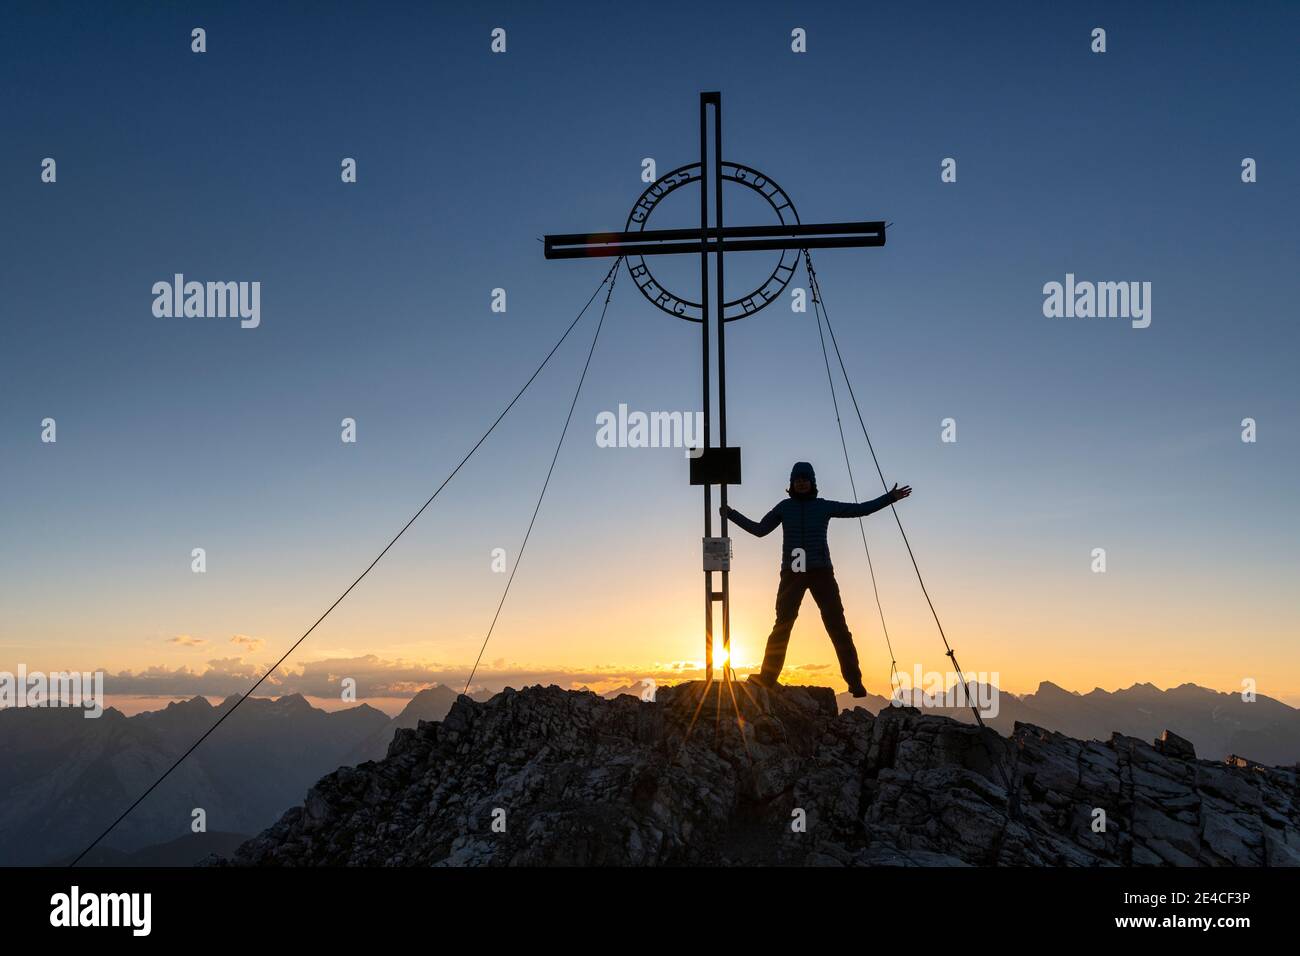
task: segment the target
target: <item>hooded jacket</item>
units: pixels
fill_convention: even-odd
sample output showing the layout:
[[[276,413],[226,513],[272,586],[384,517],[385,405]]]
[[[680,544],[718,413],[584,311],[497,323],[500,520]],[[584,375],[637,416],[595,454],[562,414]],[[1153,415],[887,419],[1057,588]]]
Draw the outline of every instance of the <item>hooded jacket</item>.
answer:
[[[799,461],[791,471],[791,481],[800,477],[809,479],[813,484],[813,491],[804,497],[794,494],[774,507],[757,523],[732,508],[728,508],[728,517],[744,530],[758,537],[767,535],[779,525],[783,528],[782,570],[791,570],[794,551],[801,548],[806,558],[805,569],[832,568],[827,538],[829,519],[836,517],[851,518],[869,515],[888,506],[892,500],[889,493],[863,503],[842,502],[823,499],[816,495],[815,473],[808,463]]]

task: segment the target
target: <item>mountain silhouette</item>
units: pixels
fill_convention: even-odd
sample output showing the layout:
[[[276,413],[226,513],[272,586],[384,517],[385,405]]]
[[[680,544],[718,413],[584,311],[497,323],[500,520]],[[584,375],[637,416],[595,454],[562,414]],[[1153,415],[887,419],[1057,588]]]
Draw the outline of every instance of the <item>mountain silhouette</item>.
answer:
[[[78,708],[7,708],[0,714],[0,820],[0,865],[46,865],[79,853],[173,764],[238,698],[233,695],[215,707],[201,696],[129,717],[110,707],[98,719],[86,719]],[[354,746],[390,722],[388,716],[367,704],[331,713],[316,708],[296,693],[276,699],[249,698],[101,843],[105,849],[127,854],[191,835],[192,811],[201,807],[212,832],[256,833],[272,822],[319,776],[342,765]]]
[[[1002,691],[998,696],[999,714],[984,722],[1005,735],[1011,733],[1017,721],[1030,723],[1079,739],[1106,738],[1112,731],[1148,740],[1169,729],[1192,742],[1201,756],[1223,758],[1240,754],[1267,765],[1300,763],[1300,710],[1260,694],[1248,702],[1239,694],[1218,692],[1189,683],[1165,691],[1143,682],[1111,693],[1098,688],[1084,694],[1068,691],[1049,681],[1042,681],[1035,693],[1019,696]],[[924,706],[925,712],[945,715],[961,721],[974,721],[970,708]],[[861,704],[874,713],[889,702],[873,695],[869,701],[855,701],[845,693],[836,699],[842,708]],[[902,699],[908,703],[913,699],[904,694]]]

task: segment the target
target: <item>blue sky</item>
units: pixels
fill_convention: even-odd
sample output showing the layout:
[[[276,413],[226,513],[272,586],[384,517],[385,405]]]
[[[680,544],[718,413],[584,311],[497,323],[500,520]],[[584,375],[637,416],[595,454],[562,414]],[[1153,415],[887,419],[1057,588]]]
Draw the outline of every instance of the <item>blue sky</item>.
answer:
[[[815,256],[831,315],[888,477],[915,486],[903,516],[965,666],[1078,688],[1190,680],[1232,690],[1244,675],[1300,701],[1296,636],[1297,296],[1297,8],[1286,4],[727,5],[437,4],[277,7],[232,3],[159,10],[140,5],[18,4],[0,38],[4,319],[0,331],[0,666],[198,666],[234,633],[285,648],[365,565],[478,437],[594,289],[608,263],[545,262],[541,234],[620,227],[641,188],[641,159],[653,156],[661,173],[695,158],[698,91],[723,91],[727,158],[759,167],[787,188],[805,221],[877,218],[893,222],[885,249],[826,251]],[[623,275],[550,492],[488,660],[645,669],[697,653],[699,502],[677,451],[596,448],[594,416],[621,403],[648,411],[698,408],[697,334],[645,304]],[[491,547],[518,548],[590,338],[585,323],[508,421],[369,581],[314,639],[313,653],[471,661],[504,581],[487,570]],[[728,327],[730,439],[744,448],[745,481],[732,503],[757,517],[780,497],[791,461],[813,460],[824,495],[849,498],[813,320],[780,305]],[[151,286],[178,271],[193,279],[261,281],[262,324],[153,317]],[[1153,323],[1043,317],[1041,287],[1070,271],[1081,279],[1152,282]],[[903,554],[883,515],[873,523],[887,611],[898,617],[903,664],[943,665]],[[736,616],[751,652],[767,632],[779,542],[737,538]],[[831,540],[870,675],[884,666],[856,530],[846,523]],[[832,660],[810,601],[791,660]],[[874,491],[859,435],[849,432],[863,494]],[[177,634],[205,635],[198,658],[167,642]],[[209,575],[189,573],[193,546],[209,550]],[[1105,580],[1088,571],[1092,547],[1108,550]],[[338,442],[342,417],[358,419],[357,446]],[[58,445],[38,442],[43,417],[58,420]],[[359,182],[340,183],[342,157],[358,159]],[[508,53],[489,53],[489,31],[507,29]],[[208,53],[190,53],[191,27],[207,29]],[[958,420],[958,443],[939,443],[942,418]],[[57,158],[58,183],[40,183],[40,160]],[[958,182],[939,183],[939,162],[957,158]],[[488,311],[493,287],[508,290],[507,314]],[[1244,416],[1259,421],[1258,443],[1238,440]],[[1092,27],[1107,29],[1108,52],[1089,52]],[[790,52],[792,28],[807,29],[808,54]],[[1239,181],[1245,156],[1258,160],[1259,182]]]

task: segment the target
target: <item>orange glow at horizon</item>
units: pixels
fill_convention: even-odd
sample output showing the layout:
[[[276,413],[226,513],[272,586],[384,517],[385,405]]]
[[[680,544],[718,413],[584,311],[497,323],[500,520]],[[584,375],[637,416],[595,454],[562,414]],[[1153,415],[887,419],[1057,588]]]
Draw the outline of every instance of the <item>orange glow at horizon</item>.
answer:
[[[985,674],[1007,693],[1031,693],[1045,680],[1084,694],[1096,687],[1111,691],[1148,681],[1163,689],[1188,682],[1231,693],[1252,677],[1261,695],[1300,704],[1300,659],[1294,644],[1294,610],[1276,596],[1287,593],[1283,567],[1222,598],[1221,582],[1181,568],[1148,571],[1139,581],[993,562],[956,551],[937,553],[925,569],[950,640],[965,671]],[[677,547],[647,548],[632,574],[619,562],[573,568],[564,543],[543,538],[513,587],[475,682],[541,681],[604,690],[649,677],[666,684],[702,677],[703,626],[698,601],[698,572]],[[322,569],[252,564],[202,582],[209,592],[200,604],[178,589],[150,595],[145,605],[131,587],[114,587],[112,574],[88,580],[80,602],[44,601],[14,608],[5,621],[0,669],[102,669],[111,674],[158,669],[203,674],[215,665],[255,675],[279,658],[320,610]],[[402,681],[462,682],[480,649],[490,609],[500,597],[500,579],[472,563],[449,565],[433,590],[419,562],[407,561],[370,577],[284,665],[293,674],[319,661],[370,659],[407,668]],[[948,670],[948,660],[906,560],[887,540],[872,543],[882,600],[899,672]],[[836,542],[838,579],[868,691],[890,696],[890,663],[866,566],[846,535]],[[736,546],[745,573],[732,573],[732,668],[756,669],[772,622],[776,570],[741,539]],[[806,598],[794,629],[782,681],[843,688],[833,650],[813,601]],[[724,660],[718,619],[715,665]],[[1193,600],[1196,594],[1216,594],[1214,601]]]

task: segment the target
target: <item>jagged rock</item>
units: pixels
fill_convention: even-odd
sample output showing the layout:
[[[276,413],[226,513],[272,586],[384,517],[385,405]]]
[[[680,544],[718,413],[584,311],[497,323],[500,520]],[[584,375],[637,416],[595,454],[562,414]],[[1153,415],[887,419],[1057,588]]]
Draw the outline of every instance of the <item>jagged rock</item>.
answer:
[[[1153,744],[1115,733],[1108,742],[1080,741],[1020,722],[1011,737],[908,707],[837,712],[833,693],[821,687],[689,684],[659,689],[655,702],[547,687],[507,690],[483,704],[460,696],[444,720],[397,730],[384,760],[342,769],[322,779],[275,825],[241,846],[232,860],[209,859],[207,865],[738,865],[793,864],[827,866],[1070,865],[1300,865],[1300,800],[1295,769],[1201,761],[1172,733]]]
[[[1195,749],[1191,742],[1167,729],[1162,732],[1161,737],[1154,742],[1156,749],[1165,754],[1172,757],[1190,760],[1196,760]]]

